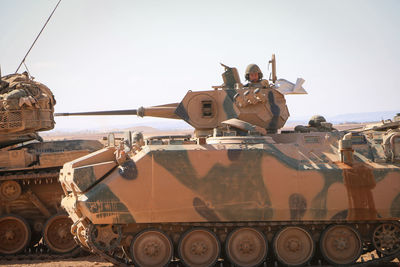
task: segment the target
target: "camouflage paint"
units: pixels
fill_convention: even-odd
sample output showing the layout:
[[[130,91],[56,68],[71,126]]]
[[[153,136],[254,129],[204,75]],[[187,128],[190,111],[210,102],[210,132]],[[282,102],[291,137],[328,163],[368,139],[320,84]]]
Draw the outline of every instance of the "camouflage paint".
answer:
[[[107,218],[111,216],[113,223],[120,224],[133,223],[135,222],[134,218],[127,208],[120,200],[110,189],[106,184],[100,183],[93,187],[90,191],[85,194],[87,200],[80,202],[87,208],[90,213],[90,217],[94,216],[97,218]]]
[[[400,192],[395,198],[393,201],[390,209],[391,215],[393,217],[399,218],[400,216]]]
[[[241,81],[239,80],[238,82],[235,78],[234,71],[233,73],[233,68],[227,68],[225,72],[224,71],[225,81],[225,86],[230,89],[232,89],[234,88],[236,83]]]
[[[190,124],[189,122],[189,118],[190,119],[188,114],[182,102],[181,102],[176,109],[174,113],[184,120],[185,121]]]
[[[193,204],[201,215],[208,214],[207,219],[217,220],[215,214],[221,214],[225,220],[236,220],[238,216],[252,220],[256,220],[272,218],[273,211],[270,207],[267,212],[255,209],[247,214],[243,211],[247,208],[236,205],[233,214],[222,208],[211,209],[205,205],[201,204],[210,201],[215,208],[224,203],[240,203],[245,199],[250,202],[255,200],[255,195],[259,196],[269,208],[271,204],[267,190],[261,181],[256,181],[262,176],[261,169],[261,158],[273,156],[285,166],[299,172],[310,171],[311,166],[305,166],[303,160],[298,160],[285,155],[274,144],[266,144],[263,150],[249,150],[227,149],[227,156],[232,162],[230,166],[224,167],[217,163],[204,177],[197,177],[195,168],[189,160],[187,155],[188,151],[174,151],[152,152],[156,161],[166,169],[183,184],[199,194],[203,199],[196,199]],[[342,167],[330,164],[330,169],[324,164],[316,164],[320,169],[319,173],[324,177],[322,190],[312,199],[311,203],[307,203],[305,199],[301,194],[295,193],[288,199],[291,219],[302,219],[307,209],[309,209],[314,219],[327,220],[327,197],[329,188],[335,183],[344,184],[348,194],[350,212],[344,209],[332,216],[337,219],[378,218],[371,191],[376,183],[389,171],[385,170],[375,170],[371,168],[356,166],[352,168],[343,169]],[[238,191],[232,190],[238,182],[234,178],[246,177],[238,187]],[[243,189],[253,192],[240,199]],[[362,177],[358,180],[358,185],[354,188],[354,177]],[[363,192],[357,192],[361,189],[354,189],[360,186],[364,186]],[[223,187],[227,182],[231,187]],[[375,173],[379,174],[375,182]],[[362,214],[367,210],[369,214]],[[262,185],[262,190],[257,188]],[[175,159],[172,164],[171,158]],[[240,166],[238,169],[235,162]],[[233,180],[228,179],[233,176]],[[356,203],[352,202],[356,198]]]
[[[196,196],[193,200],[193,206],[198,214],[208,221],[215,221],[213,222],[221,221],[221,220],[214,210],[213,210],[209,207],[207,205],[204,201],[197,197]]]
[[[321,173],[324,177],[323,181],[324,183],[323,189],[314,198],[312,201],[311,206],[312,217],[316,219],[326,219],[327,213],[327,197],[328,189],[333,185],[331,184],[338,183],[336,182],[342,183],[342,170],[340,169],[333,169],[331,170],[325,170]]]
[[[91,166],[86,166],[74,169],[74,172],[73,181],[75,184],[80,190],[82,192],[86,191],[96,180],[96,178],[93,167]]]
[[[301,220],[305,214],[305,213],[307,209],[307,202],[304,196],[298,193],[293,193],[295,194],[290,195],[289,199],[290,219],[293,220]]]
[[[236,90],[228,89],[224,91],[226,92],[226,94],[225,98],[224,98],[222,107],[226,115],[226,119],[235,118],[237,118],[238,115],[237,114],[233,107],[233,98],[236,93],[237,93]]]
[[[373,169],[373,175],[375,179],[376,183],[378,183],[384,179],[390,172],[399,172],[400,174],[400,170],[399,169],[385,168],[380,168],[378,169]]]
[[[270,90],[268,93],[268,98],[270,106],[270,109],[273,115],[273,116],[267,128],[267,129],[271,129],[274,130],[278,129],[277,124],[278,126],[278,121],[280,114],[280,108],[275,102],[275,100],[273,92]]]
[[[335,140],[336,134],[317,143],[308,143],[303,134],[299,140],[304,143],[286,143],[179,145],[146,145],[139,154],[126,162],[104,180],[107,189],[100,189],[96,186],[85,195],[89,197],[85,204],[95,223],[101,224],[113,221],[123,222],[132,221],[135,215],[137,222],[185,222],[208,221],[216,222],[239,221],[323,220],[356,220],[375,219],[399,213],[399,195],[393,193],[383,202],[379,202],[379,208],[385,215],[378,215],[374,197],[381,196],[382,190],[388,186],[383,184],[376,192],[375,185],[387,180],[386,184],[392,180],[398,188],[397,175],[400,171],[396,167],[384,169],[384,165],[360,162],[351,166],[333,161],[332,155],[338,159]],[[280,197],[276,190],[286,182],[293,182],[289,190],[283,190],[284,197]],[[182,199],[178,198],[167,188],[174,188],[181,193]],[[338,206],[334,200],[335,196],[342,198]],[[311,190],[305,189],[310,181],[313,185]],[[140,206],[131,191],[135,191],[134,195],[140,198]],[[280,174],[285,176],[279,186]],[[123,198],[125,204],[118,200]]]
[[[272,218],[273,213],[267,191],[262,179],[261,167],[262,151],[258,150],[242,150],[232,163],[227,167],[217,163],[211,168],[205,176],[201,177],[198,176],[194,167],[188,157],[187,151],[183,150],[179,151],[155,151],[151,153],[155,161],[166,169],[183,184],[197,193],[205,199],[196,200],[196,203],[201,203],[205,201],[210,201],[214,207],[214,211],[224,217],[224,220],[240,220],[244,218],[251,221],[267,220]],[[216,219],[216,216],[209,216],[208,220]],[[203,216],[211,212],[203,212],[199,214]],[[261,206],[256,207],[258,202]]]
[[[355,149],[354,157],[356,161],[363,161],[363,159],[356,154],[358,153],[366,158],[371,159],[373,159],[373,153],[370,147],[368,146],[362,146],[361,148],[357,148],[357,146],[353,146],[354,151]]]

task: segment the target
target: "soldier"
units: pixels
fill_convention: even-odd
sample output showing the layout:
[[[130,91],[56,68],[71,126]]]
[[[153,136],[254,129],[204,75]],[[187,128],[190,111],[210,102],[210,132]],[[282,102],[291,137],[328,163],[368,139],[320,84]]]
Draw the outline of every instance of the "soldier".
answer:
[[[330,132],[337,131],[337,129],[333,128],[331,123],[326,122],[326,120],[323,116],[319,115],[313,115],[309,121],[308,126],[306,126],[298,125],[294,128],[295,132],[301,132],[305,133],[310,132]]]
[[[269,86],[268,81],[264,79],[263,78],[262,80],[263,74],[260,69],[256,64],[251,64],[247,66],[245,74],[245,79],[249,81],[244,87],[263,88],[268,88]]]

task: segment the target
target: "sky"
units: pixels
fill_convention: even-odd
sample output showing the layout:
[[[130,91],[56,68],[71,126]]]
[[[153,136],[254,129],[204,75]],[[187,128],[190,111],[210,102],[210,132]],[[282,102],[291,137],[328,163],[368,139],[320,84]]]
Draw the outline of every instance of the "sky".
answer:
[[[222,68],[219,63],[238,68],[243,84],[245,67],[251,63],[258,64],[268,78],[267,62],[274,52],[277,60],[277,76],[293,82],[299,77],[305,79],[303,86],[309,95],[293,95],[285,96],[292,119],[320,114],[328,117],[346,113],[400,110],[399,98],[400,94],[400,0],[337,0],[267,1],[247,0],[193,1],[189,0],[145,1],[63,0],[25,62],[31,74],[36,80],[45,84],[53,91],[57,101],[56,112],[127,109],[179,102],[188,90],[210,90],[211,86],[222,84]],[[56,4],[58,0],[0,0],[0,60],[2,75],[14,73],[25,54]],[[96,117],[88,118],[76,117],[56,118],[56,129],[82,130],[95,127],[110,128],[116,125],[129,124],[160,124],[166,121],[124,116],[120,117]]]

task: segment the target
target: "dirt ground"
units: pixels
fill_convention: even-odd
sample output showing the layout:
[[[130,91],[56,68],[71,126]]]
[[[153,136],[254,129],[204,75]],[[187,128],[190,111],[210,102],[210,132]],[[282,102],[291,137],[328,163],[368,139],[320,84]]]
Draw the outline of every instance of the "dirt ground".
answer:
[[[88,256],[80,257],[62,260],[30,260],[8,261],[9,262],[4,261],[0,261],[0,266],[25,267],[101,267],[114,266],[110,263],[97,256],[93,255]],[[377,265],[372,265],[375,267],[379,266],[386,267],[400,267],[400,264],[398,258],[389,263]],[[175,263],[174,266],[178,266]]]
[[[91,267],[114,266],[110,263],[105,261],[100,257],[93,255],[88,256],[55,261],[53,260],[29,260],[7,261],[0,261],[1,266],[24,267]]]

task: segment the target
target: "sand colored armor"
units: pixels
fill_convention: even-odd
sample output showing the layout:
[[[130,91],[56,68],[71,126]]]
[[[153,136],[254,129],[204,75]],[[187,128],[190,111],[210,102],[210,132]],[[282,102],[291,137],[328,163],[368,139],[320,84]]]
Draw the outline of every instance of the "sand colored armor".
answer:
[[[400,176],[399,123],[386,124],[369,131],[348,132],[328,131],[269,133],[269,129],[280,129],[289,115],[287,111],[283,95],[273,89],[235,89],[225,87],[210,91],[188,92],[180,103],[115,113],[128,113],[169,118],[183,119],[195,128],[197,136],[161,136],[148,138],[135,145],[137,139],[110,146],[65,164],[60,177],[66,196],[61,202],[74,222],[72,231],[81,244],[116,264],[131,263],[140,266],[165,266],[177,257],[184,266],[214,266],[221,258],[235,266],[259,266],[268,265],[300,266],[319,261],[336,265],[350,265],[356,262],[362,253],[377,250],[380,256],[375,261],[386,261],[399,256],[400,250]],[[126,153],[124,160],[115,160],[122,150]],[[320,254],[315,254],[317,241],[320,246]],[[319,117],[313,123],[323,123]],[[385,146],[390,146],[391,152]]]

